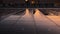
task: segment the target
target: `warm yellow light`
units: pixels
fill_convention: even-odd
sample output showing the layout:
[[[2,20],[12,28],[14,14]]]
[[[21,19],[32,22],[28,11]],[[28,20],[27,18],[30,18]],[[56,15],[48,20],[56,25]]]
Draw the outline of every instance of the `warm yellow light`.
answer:
[[[34,2],[36,1],[32,1],[32,4],[36,3]]]
[[[36,11],[34,15],[35,16],[37,20],[41,17],[40,11],[37,9],[34,10]]]
[[[30,13],[29,14],[29,10],[30,9],[26,8],[26,12],[25,15],[29,15]]]
[[[37,8],[35,11],[36,11],[35,14],[36,15],[40,15],[40,10],[39,12]]]
[[[24,0],[27,2],[29,0]]]

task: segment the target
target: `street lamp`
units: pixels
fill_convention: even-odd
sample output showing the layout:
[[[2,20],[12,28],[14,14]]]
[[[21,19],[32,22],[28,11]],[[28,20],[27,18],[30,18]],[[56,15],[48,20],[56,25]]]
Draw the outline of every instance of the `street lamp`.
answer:
[[[29,0],[24,0],[27,2]]]
[[[36,2],[34,1],[30,2],[33,4]]]

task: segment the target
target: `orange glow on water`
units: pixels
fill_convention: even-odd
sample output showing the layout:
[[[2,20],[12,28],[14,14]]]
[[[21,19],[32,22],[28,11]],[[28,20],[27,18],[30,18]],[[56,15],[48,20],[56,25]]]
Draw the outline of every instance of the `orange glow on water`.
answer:
[[[27,10],[26,8],[25,15],[23,16],[26,20],[31,18],[31,15],[28,8]]]
[[[60,16],[46,16],[53,21],[60,26]]]
[[[34,15],[34,17],[37,19],[35,20],[40,20],[41,16],[40,12],[37,8],[35,11],[36,11]]]
[[[25,15],[29,15],[30,13],[29,14],[29,9],[26,9]]]
[[[25,15],[21,18],[24,20],[27,22],[28,22],[28,25],[30,21],[31,23],[33,20],[32,13],[28,10],[30,9],[26,9],[25,11]]]
[[[38,16],[40,16],[40,11],[39,11],[36,9],[35,15]]]

